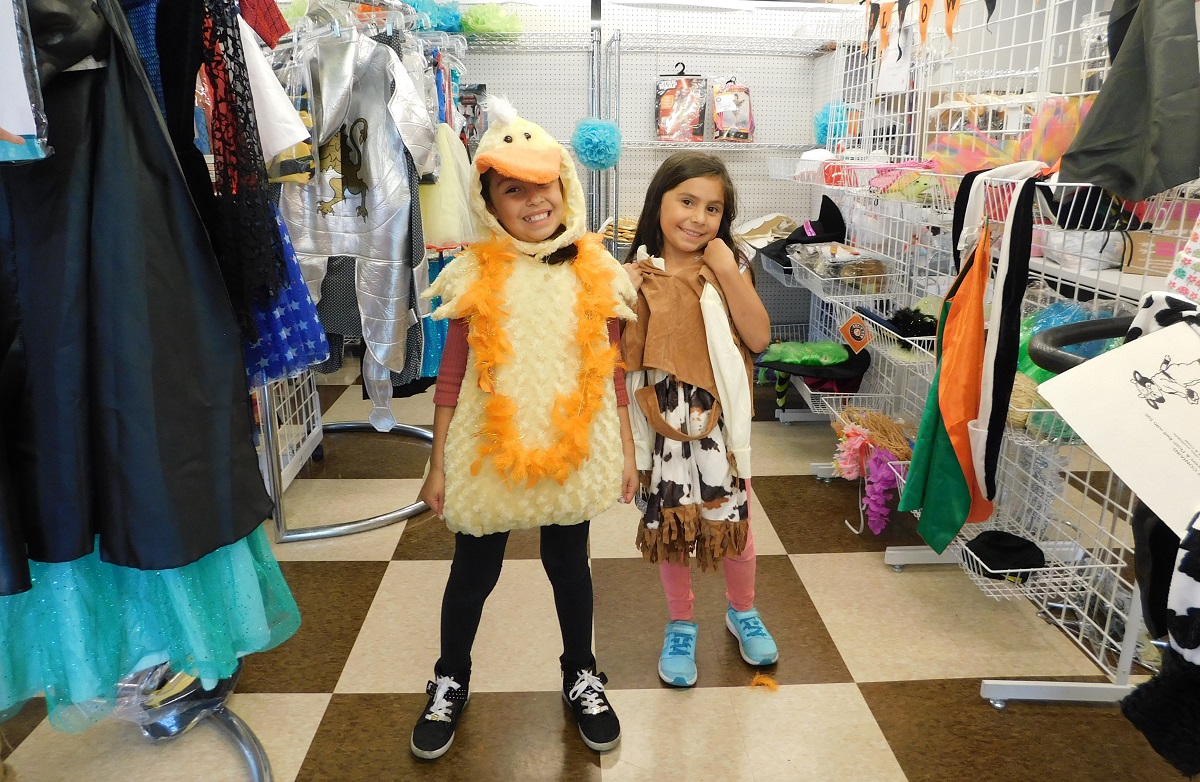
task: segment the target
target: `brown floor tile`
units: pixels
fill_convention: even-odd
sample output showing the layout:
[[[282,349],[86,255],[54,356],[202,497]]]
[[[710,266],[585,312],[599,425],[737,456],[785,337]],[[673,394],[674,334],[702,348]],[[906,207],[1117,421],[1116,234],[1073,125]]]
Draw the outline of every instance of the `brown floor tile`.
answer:
[[[429,445],[395,435],[372,432],[325,433],[322,444],[324,456],[321,460],[312,459],[300,472],[298,477],[310,479],[422,479],[429,456]]]
[[[379,780],[438,780],[442,782],[480,782],[494,780],[600,782],[599,756],[585,747],[558,692],[537,693],[473,693],[448,754],[434,762],[418,761],[409,749],[410,731],[426,702],[425,694],[365,695],[334,695],[296,782],[375,782]]]
[[[295,561],[279,563],[300,608],[302,624],[295,636],[273,651],[248,657],[238,686],[239,692],[295,693],[333,693],[387,567],[387,562],[341,562]]]
[[[859,520],[859,491],[857,482],[836,479],[830,483],[824,483],[811,476],[756,476],[753,480],[753,488],[788,554],[842,553],[881,551],[890,546],[924,545],[916,530],[916,520],[910,514],[893,512],[891,522],[878,537],[866,529],[858,536],[844,524],[847,519],[857,527]]]
[[[452,560],[454,552],[454,535],[448,529],[445,522],[430,511],[407,522],[403,533],[393,556],[393,560]],[[505,559],[540,559],[540,531],[536,529],[526,529],[511,532],[505,550]]]
[[[44,698],[34,698],[27,702],[15,716],[0,724],[0,760],[7,758],[34,730],[45,719],[47,713]]]
[[[1159,758],[1115,706],[1010,702],[1005,711],[997,711],[979,696],[980,680],[974,679],[859,684],[860,689],[910,782],[1009,782],[1013,780],[1053,780],[1057,782],[1096,782],[1101,779],[1124,782],[1166,782],[1180,777],[1169,765]]]
[[[326,413],[329,409],[346,391],[350,387],[347,385],[317,385],[318,394],[320,405],[320,410],[322,414]]]
[[[615,689],[643,689],[662,686],[656,670],[668,615],[657,567],[638,559],[599,559],[592,562],[595,599],[596,653],[600,667],[606,671]],[[782,684],[841,683],[853,680],[796,572],[786,556],[758,556],[756,604],[780,647],[780,663],[764,670]],[[699,625],[697,660],[699,687],[746,686],[756,671],[741,659],[736,641],[723,624],[727,605],[724,579],[721,573],[702,573],[694,568],[695,620]]]

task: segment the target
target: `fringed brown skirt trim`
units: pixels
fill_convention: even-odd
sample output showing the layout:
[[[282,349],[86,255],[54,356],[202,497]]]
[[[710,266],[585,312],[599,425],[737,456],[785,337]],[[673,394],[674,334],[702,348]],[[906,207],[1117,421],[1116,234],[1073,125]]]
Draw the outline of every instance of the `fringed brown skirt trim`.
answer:
[[[716,570],[721,559],[741,554],[746,545],[749,527],[746,521],[710,521],[701,518],[698,505],[661,509],[661,522],[658,529],[649,529],[643,524],[639,526],[636,544],[644,559],[652,563],[666,561],[682,565],[689,564],[691,556],[695,556],[702,571]]]

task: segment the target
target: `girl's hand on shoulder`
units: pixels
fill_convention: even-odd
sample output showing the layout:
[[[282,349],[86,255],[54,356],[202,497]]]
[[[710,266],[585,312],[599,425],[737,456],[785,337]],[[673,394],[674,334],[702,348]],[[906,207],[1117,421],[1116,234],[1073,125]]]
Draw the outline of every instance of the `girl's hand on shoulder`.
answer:
[[[635,291],[639,291],[643,280],[643,273],[637,263],[630,262],[621,264],[629,277]]]
[[[705,249],[702,260],[713,272],[719,275],[731,271],[737,271],[737,261],[731,248],[722,240],[718,238],[710,241]]]
[[[444,511],[445,489],[445,475],[443,470],[431,468],[419,493],[419,499],[424,502],[440,517]]]

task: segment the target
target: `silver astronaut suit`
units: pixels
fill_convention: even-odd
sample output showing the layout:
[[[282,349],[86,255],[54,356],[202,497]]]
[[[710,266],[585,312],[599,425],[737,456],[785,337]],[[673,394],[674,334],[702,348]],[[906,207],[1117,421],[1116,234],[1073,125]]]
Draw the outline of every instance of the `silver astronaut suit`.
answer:
[[[404,369],[407,331],[418,316],[409,306],[414,260],[410,236],[414,189],[405,157],[406,148],[421,176],[436,172],[435,128],[422,91],[418,89],[395,51],[353,31],[344,31],[341,36],[326,36],[306,44],[311,77],[314,133],[319,149],[318,173],[308,185],[286,184],[280,205],[313,298],[318,301],[329,256],[344,255],[356,258],[355,285],[366,349],[362,376],[374,408],[370,422],[382,432],[395,424],[390,412],[391,385],[388,372]]]

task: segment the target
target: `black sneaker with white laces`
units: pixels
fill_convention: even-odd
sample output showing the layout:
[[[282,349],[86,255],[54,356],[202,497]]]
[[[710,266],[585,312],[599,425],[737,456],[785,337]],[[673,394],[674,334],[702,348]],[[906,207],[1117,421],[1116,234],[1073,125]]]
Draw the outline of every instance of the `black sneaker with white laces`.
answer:
[[[620,738],[620,723],[604,692],[608,678],[593,667],[564,672],[563,695],[572,711],[579,728],[580,735],[587,746],[595,751],[604,752],[615,748]]]
[[[411,735],[410,747],[415,757],[431,760],[441,757],[451,747],[459,719],[469,700],[469,689],[451,676],[435,675],[435,680],[428,683],[427,688],[429,700]]]

